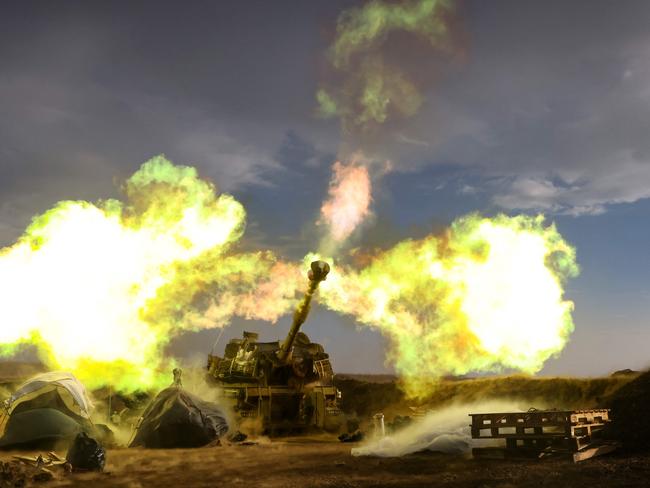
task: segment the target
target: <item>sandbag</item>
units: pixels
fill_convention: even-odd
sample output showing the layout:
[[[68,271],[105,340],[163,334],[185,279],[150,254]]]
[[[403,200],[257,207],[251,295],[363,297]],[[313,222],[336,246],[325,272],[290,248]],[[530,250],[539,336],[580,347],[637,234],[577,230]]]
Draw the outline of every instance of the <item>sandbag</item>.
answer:
[[[222,411],[217,404],[205,401],[190,393],[179,386],[172,386],[161,391],[145,410],[136,430],[134,438],[129,447],[166,448],[199,447],[206,445],[224,435],[228,430],[228,424]]]

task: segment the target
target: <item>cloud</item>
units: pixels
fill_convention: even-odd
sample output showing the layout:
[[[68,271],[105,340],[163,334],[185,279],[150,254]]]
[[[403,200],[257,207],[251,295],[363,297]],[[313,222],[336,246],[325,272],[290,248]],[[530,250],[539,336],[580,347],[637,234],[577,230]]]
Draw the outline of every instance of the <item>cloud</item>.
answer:
[[[623,153],[616,157],[612,157],[612,164],[604,167],[599,171],[586,172],[576,181],[546,179],[542,176],[522,176],[500,181],[502,189],[493,196],[493,203],[500,207],[510,210],[529,210],[572,215],[599,215],[606,211],[609,204],[631,203],[650,197],[650,164],[636,160],[628,153]]]
[[[327,37],[317,35],[320,27],[333,29],[345,2],[314,5],[297,2],[291,16],[276,6],[260,4],[257,10],[231,5],[212,8],[192,6],[180,20],[175,10],[161,5],[154,20],[148,8],[138,8],[125,20],[118,9],[45,10],[35,5],[7,10],[8,27],[0,35],[3,71],[0,75],[0,199],[6,203],[23,193],[33,195],[33,210],[42,210],[58,199],[115,196],[114,179],[122,180],[153,154],[165,153],[178,162],[197,165],[203,175],[213,178],[222,190],[236,192],[254,187],[284,186],[310,171],[321,178],[320,169],[333,163],[325,157],[336,151],[340,143],[337,125],[313,118],[313,95],[320,79],[317,63],[326,63]],[[362,149],[371,160],[390,161],[393,172],[424,172],[434,166],[454,167],[467,176],[464,182],[504,209],[556,212],[578,215],[606,211],[609,205],[648,198],[650,155],[650,43],[645,20],[650,14],[650,3],[632,0],[619,6],[599,0],[529,2],[518,0],[501,0],[494,4],[469,2],[462,12],[469,40],[465,62],[427,59],[435,67],[436,89],[423,94],[424,104],[416,116],[397,122],[388,121],[381,137],[350,141],[340,149],[343,157]],[[414,53],[398,50],[394,55],[405,56],[426,76],[428,69]]]
[[[205,169],[218,184],[220,189],[231,191],[245,185],[253,185],[266,186],[270,184],[269,180],[264,178],[265,174],[271,171],[279,171],[283,169],[281,164],[274,160],[270,150],[265,150],[248,141],[239,139],[230,135],[224,130],[218,127],[211,127],[207,124],[197,130],[180,136],[175,149],[183,154],[188,163]]]
[[[429,147],[430,143],[426,141],[418,139],[412,138],[402,133],[398,133],[400,134],[397,134],[396,138],[399,142],[412,145]]]
[[[61,80],[42,78],[35,74],[15,73],[11,76],[0,77],[0,104],[4,107],[0,123],[0,244],[9,244],[28,223],[31,216],[43,212],[58,200],[73,199],[95,200],[117,196],[120,182],[147,158],[160,153],[166,153],[182,162],[196,164],[203,176],[212,178],[222,191],[236,191],[244,186],[267,185],[266,173],[282,170],[282,165],[274,159],[273,154],[283,138],[283,127],[270,131],[256,124],[246,126],[243,121],[232,121],[228,127],[221,121],[191,105],[173,102],[133,91],[122,91],[90,84],[71,85]]]
[[[475,4],[471,10],[470,28],[472,40],[467,63],[460,67],[450,67],[435,93],[428,94],[429,103],[419,115],[402,128],[403,133],[428,145],[401,144],[382,147],[390,156],[396,171],[417,171],[431,165],[452,165],[464,170],[466,184],[484,189],[492,203],[504,209],[580,215],[604,213],[611,205],[634,202],[650,197],[650,39],[641,18],[650,15],[650,3],[628,2],[624,7],[594,8],[587,2],[515,2],[504,0],[495,5]],[[624,30],[614,27],[625,24]]]
[[[466,183],[462,184],[458,191],[461,195],[473,195],[475,194],[479,191],[476,187]]]
[[[0,203],[14,201],[23,194],[34,195],[27,216],[40,212],[59,199],[94,199],[116,196],[116,182],[123,180],[148,158],[163,152],[176,161],[196,165],[202,175],[212,178],[223,191],[236,192],[249,187],[269,186],[273,176],[284,174],[292,162],[278,153],[289,130],[299,130],[302,138],[328,144],[337,130],[333,123],[331,130],[312,118],[316,74],[305,69],[320,51],[320,39],[313,29],[323,11],[308,5],[294,5],[296,14],[305,20],[297,25],[272,5],[260,5],[255,10],[239,6],[191,6],[180,19],[175,8],[158,4],[154,20],[149,7],[136,5],[126,20],[119,9],[78,8],[53,10],[37,5],[15,5],[5,11],[7,28],[0,32],[0,56],[4,61],[0,80]],[[321,149],[316,147],[306,164],[318,165]],[[305,42],[294,42],[297,35]]]

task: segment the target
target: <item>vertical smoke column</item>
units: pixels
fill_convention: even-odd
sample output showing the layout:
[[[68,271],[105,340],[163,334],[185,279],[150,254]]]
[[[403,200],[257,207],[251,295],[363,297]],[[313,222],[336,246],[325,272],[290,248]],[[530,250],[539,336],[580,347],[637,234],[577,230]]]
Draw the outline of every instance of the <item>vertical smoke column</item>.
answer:
[[[435,57],[430,55],[432,51],[450,53],[452,42],[451,18],[454,5],[452,0],[407,0],[399,2],[376,0],[343,11],[337,19],[336,34],[328,50],[329,65],[337,81],[333,83],[323,82],[316,94],[319,115],[326,118],[335,117],[339,119],[344,140],[339,151],[340,159],[349,163],[335,162],[327,201],[322,206],[319,224],[327,226],[328,231],[320,243],[319,251],[325,255],[334,255],[370,213],[372,187],[369,174],[370,161],[361,155],[360,149],[372,156],[370,160],[386,160],[377,151],[379,144],[396,136],[385,131],[395,129],[394,124],[389,127],[386,122],[395,116],[406,118],[416,114],[424,101],[420,85],[428,82],[426,74],[433,70],[422,62]],[[410,67],[404,56],[390,56],[395,45],[402,46],[406,40],[405,49],[409,52],[421,49],[426,50],[426,56],[418,56],[418,64]]]
[[[409,117],[418,112],[424,100],[419,88],[412,78],[403,58],[388,60],[388,41],[396,42],[393,33],[407,33],[429,49],[450,53],[451,39],[450,20],[454,4],[449,0],[411,0],[401,2],[373,1],[365,3],[362,7],[348,9],[339,16],[337,23],[336,36],[328,52],[331,66],[341,82],[329,86],[324,83],[317,92],[318,112],[322,117],[339,117],[344,134],[361,131],[383,124],[393,115]],[[418,74],[420,81],[430,69],[423,69],[422,63],[428,58],[419,57],[418,66],[412,67]],[[410,51],[414,45],[408,45]]]
[[[328,193],[328,198],[321,207],[321,217],[318,223],[326,227],[326,233],[321,242],[320,249],[323,254],[328,255],[333,254],[352,234],[357,228],[370,214],[371,195],[372,187],[368,170],[366,166],[354,160],[347,165],[337,162],[333,166],[333,173]]]

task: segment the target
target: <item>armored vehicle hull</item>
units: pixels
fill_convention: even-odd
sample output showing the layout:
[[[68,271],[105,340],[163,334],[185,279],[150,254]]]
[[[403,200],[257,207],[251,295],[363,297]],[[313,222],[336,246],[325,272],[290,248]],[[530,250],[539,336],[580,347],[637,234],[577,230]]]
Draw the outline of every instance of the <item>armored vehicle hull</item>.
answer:
[[[329,270],[327,263],[317,261],[312,263],[309,275],[309,286],[305,296],[295,312],[291,328],[284,341],[259,342],[257,334],[244,332],[243,339],[233,339],[226,346],[223,358],[212,354],[208,358],[208,377],[220,388],[223,398],[232,408],[241,422],[249,421],[269,435],[294,433],[311,429],[338,431],[342,416],[338,404],[340,393],[333,384],[334,373],[328,356],[320,344],[312,343],[306,335],[298,330],[308,315],[312,297],[320,282],[324,280]]]

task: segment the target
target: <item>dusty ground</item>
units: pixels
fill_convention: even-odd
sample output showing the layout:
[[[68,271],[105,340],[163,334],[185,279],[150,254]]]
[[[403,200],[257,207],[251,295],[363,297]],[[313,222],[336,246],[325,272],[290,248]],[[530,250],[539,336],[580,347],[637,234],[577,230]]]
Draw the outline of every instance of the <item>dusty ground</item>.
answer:
[[[420,454],[391,459],[350,456],[351,444],[292,440],[249,446],[225,446],[188,450],[156,450],[122,449],[108,451],[106,473],[58,474],[56,480],[40,485],[48,487],[70,486],[165,487],[262,486],[269,487],[364,487],[377,486],[408,487],[425,486],[502,488],[511,487],[650,487],[650,456],[640,457],[609,456],[586,461],[577,465],[565,460],[515,461],[477,460],[455,456],[436,454]],[[9,460],[11,453],[1,453],[0,459]]]
[[[629,457],[613,455],[594,459],[575,465],[567,460],[556,459],[516,461],[477,460],[466,457],[428,453],[396,458],[352,457],[349,450],[355,445],[313,438],[275,440],[250,446],[230,445],[190,450],[162,450],[116,449],[108,451],[106,473],[68,474],[55,470],[56,479],[39,485],[47,488],[67,486],[168,487],[260,486],[269,487],[360,487],[381,486],[404,487],[427,486],[487,488],[539,487],[650,487],[650,455]],[[442,405],[450,399],[470,400],[484,397],[487,391],[493,391],[497,397],[504,391],[519,398],[530,399],[532,406],[539,399],[551,397],[560,405],[592,406],[627,382],[628,378],[578,379],[509,378],[441,382],[437,388],[433,404]],[[346,413],[356,413],[361,420],[370,418],[371,413],[387,410],[393,404],[409,412],[400,392],[392,379],[378,382],[364,378],[342,377],[339,387],[343,390]],[[28,365],[13,363],[8,366],[0,362],[0,378],[6,378],[7,393],[18,380],[34,373]],[[15,453],[0,452],[0,461],[9,461]],[[0,488],[16,485],[5,483],[0,472]]]

